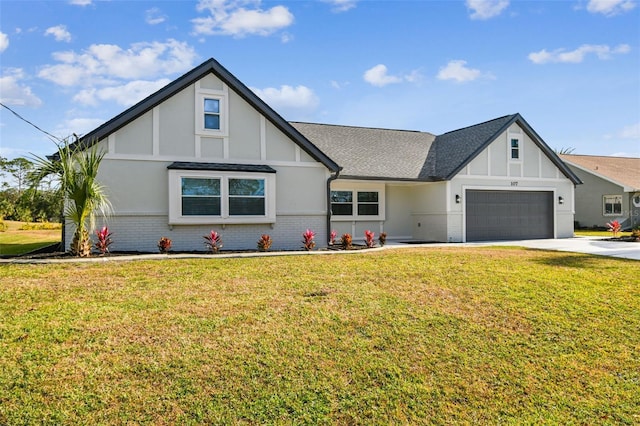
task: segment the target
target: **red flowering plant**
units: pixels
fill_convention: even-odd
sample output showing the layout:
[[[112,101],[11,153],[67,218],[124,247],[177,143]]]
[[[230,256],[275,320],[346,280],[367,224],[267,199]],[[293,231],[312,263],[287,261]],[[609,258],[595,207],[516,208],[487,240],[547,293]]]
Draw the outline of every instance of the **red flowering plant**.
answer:
[[[105,255],[109,251],[109,247],[112,243],[111,236],[112,234],[106,226],[102,226],[104,227],[100,230],[96,230],[97,241],[95,244],[95,248],[99,251],[101,255]]]
[[[608,230],[612,232],[613,233],[613,237],[616,238],[621,230],[621,225],[618,220],[614,220],[606,224],[608,228]]]
[[[335,241],[337,236],[337,232],[334,230],[332,230],[330,234],[330,239],[329,244],[331,245],[335,245]]]
[[[369,230],[365,230],[364,234],[365,236],[365,243],[368,248],[373,248],[375,245],[375,234],[374,232]]]
[[[387,235],[385,232],[381,232],[383,233],[380,233],[378,239],[380,246],[384,246],[386,242]]]
[[[315,234],[312,230],[308,229],[303,233],[303,248],[308,251],[312,250],[315,246],[316,244],[314,240]]]
[[[257,246],[260,251],[268,251],[270,248],[273,242],[271,237],[267,234],[263,234],[259,240],[257,242]]]
[[[352,247],[352,238],[351,234],[347,233],[346,233],[342,235],[341,240],[341,244],[342,248],[346,250],[350,250]]]
[[[172,243],[171,239],[168,239],[170,238],[162,236],[159,241],[157,245],[159,250],[162,254],[168,253],[171,247]]]
[[[217,253],[223,246],[221,235],[217,231],[211,230],[209,235],[202,236],[205,241],[204,243],[208,250],[213,253]]]

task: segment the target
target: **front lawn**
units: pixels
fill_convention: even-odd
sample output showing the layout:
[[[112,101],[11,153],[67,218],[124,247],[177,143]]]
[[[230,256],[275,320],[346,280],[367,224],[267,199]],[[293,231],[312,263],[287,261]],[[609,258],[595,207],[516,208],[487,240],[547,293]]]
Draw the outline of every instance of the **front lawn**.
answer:
[[[613,234],[611,231],[587,230],[574,230],[574,236],[579,237],[598,237],[613,238]],[[630,236],[632,232],[619,232],[617,237],[623,237]]]
[[[4,221],[4,224],[7,225],[7,230],[0,233],[0,256],[15,255],[19,255],[27,253],[52,244],[61,241],[61,229],[31,229],[25,230],[20,228],[26,224],[25,222],[9,221]]]
[[[2,265],[0,273],[0,424],[483,424],[640,424],[640,284],[637,261],[513,248],[432,247],[318,256],[175,260],[52,265]]]

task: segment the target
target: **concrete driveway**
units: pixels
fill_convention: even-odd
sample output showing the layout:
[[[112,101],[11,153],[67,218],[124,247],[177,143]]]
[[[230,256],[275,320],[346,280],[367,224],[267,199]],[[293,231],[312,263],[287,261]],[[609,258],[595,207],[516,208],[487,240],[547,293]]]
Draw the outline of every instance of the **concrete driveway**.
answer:
[[[527,240],[513,241],[482,242],[476,243],[466,243],[467,245],[474,246],[498,245],[503,246],[517,246],[538,249],[562,251],[582,253],[614,257],[637,260],[640,260],[640,243],[636,242],[627,242],[607,241],[601,238],[583,237],[573,237],[575,238],[559,239]]]

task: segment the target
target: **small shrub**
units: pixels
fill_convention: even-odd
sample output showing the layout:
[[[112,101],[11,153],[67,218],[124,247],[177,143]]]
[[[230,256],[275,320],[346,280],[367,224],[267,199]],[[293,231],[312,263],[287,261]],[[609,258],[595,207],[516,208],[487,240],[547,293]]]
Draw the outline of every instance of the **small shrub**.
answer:
[[[337,236],[337,232],[334,230],[332,230],[330,234],[330,239],[329,244],[331,245],[335,245],[335,241]]]
[[[621,225],[617,219],[606,224],[609,231],[613,232],[613,237],[616,238],[621,230]]]
[[[315,234],[312,230],[308,229],[303,233],[303,248],[308,251],[312,250],[315,246],[316,244],[314,240]]]
[[[101,230],[96,230],[96,236],[98,241],[95,243],[95,247],[103,256],[109,251],[109,247],[112,243],[111,236],[112,234],[105,225]]]
[[[635,239],[635,241],[640,241],[640,226],[637,226],[632,230],[631,237]]]
[[[373,248],[375,245],[375,233],[369,230],[365,230],[364,234],[365,236],[365,243],[368,248]]]
[[[211,230],[209,235],[202,236],[205,241],[204,243],[208,250],[213,253],[217,253],[223,246],[221,235],[217,231]]]
[[[384,246],[386,244],[386,240],[387,236],[386,232],[382,232],[381,234],[380,232],[378,239],[380,246]]]
[[[257,244],[258,250],[259,250],[264,252],[269,250],[273,242],[271,237],[267,234],[263,234],[259,240],[258,239]]]
[[[4,221],[0,220],[0,232],[5,232],[8,228],[8,226]]]
[[[341,245],[343,249],[348,250],[352,248],[352,238],[351,234],[347,233],[346,233],[342,235],[341,240]]]
[[[168,239],[170,238],[162,236],[158,242],[158,248],[160,252],[160,253],[164,254],[168,252],[170,250],[172,243],[171,239]]]

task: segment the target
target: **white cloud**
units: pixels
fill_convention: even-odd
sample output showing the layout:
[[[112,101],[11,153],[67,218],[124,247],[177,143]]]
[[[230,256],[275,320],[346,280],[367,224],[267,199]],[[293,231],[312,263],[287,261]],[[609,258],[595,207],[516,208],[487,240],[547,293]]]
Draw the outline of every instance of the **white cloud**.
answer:
[[[89,86],[112,84],[118,79],[138,79],[151,78],[185,71],[191,68],[196,56],[194,49],[183,42],[170,39],[165,43],[157,42],[146,42],[133,44],[130,48],[125,50],[116,45],[104,44],[91,45],[88,49],[78,54],[72,51],[57,52],[52,55],[59,63],[55,65],[48,65],[41,69],[38,75],[42,78],[64,86],[84,85]]]
[[[101,101],[114,101],[123,106],[130,106],[136,103],[170,83],[170,79],[160,79],[155,81],[148,81],[138,80],[129,82],[123,85],[106,87],[98,89],[94,88],[90,88],[82,90],[74,96],[73,101],[86,105],[96,105]]]
[[[161,10],[155,7],[152,8],[145,11],[145,22],[150,25],[156,25],[165,22],[166,18],[167,17],[163,14],[162,14]]]
[[[481,77],[482,75],[481,70],[470,68],[466,66],[467,62],[463,60],[452,60],[445,66],[440,69],[436,77],[441,80],[454,80],[460,83],[472,81]]]
[[[332,5],[331,10],[335,13],[340,13],[345,12],[351,9],[356,7],[357,0],[323,0],[324,2]]]
[[[591,54],[595,54],[600,60],[608,59],[615,54],[625,54],[631,51],[630,45],[622,44],[614,48],[607,45],[593,45],[585,44],[572,51],[567,51],[564,49],[557,49],[550,52],[545,49],[538,52],[533,52],[528,55],[529,60],[536,64],[555,63],[579,63],[583,61],[586,55]]]
[[[625,126],[619,133],[619,137],[623,139],[625,139],[640,140],[640,122],[627,126]]]
[[[414,70],[410,73],[405,75],[388,75],[388,68],[383,64],[378,64],[364,72],[363,79],[370,84],[374,86],[381,87],[391,84],[395,84],[405,82],[416,83],[422,80],[422,75],[418,70]]]
[[[29,86],[26,86],[20,83],[20,80],[24,79],[24,74],[22,69],[12,68],[2,70],[5,74],[0,77],[0,101],[7,105],[13,105],[33,107],[39,107],[42,103],[41,99],[34,94]]]
[[[45,32],[45,36],[52,35],[55,39],[57,41],[71,42],[71,35],[64,24],[52,27],[48,28]]]
[[[266,10],[260,8],[260,0],[200,0],[197,6],[199,12],[208,11],[210,15],[206,17],[192,19],[195,34],[214,35],[230,35],[236,37],[251,35],[267,36],[291,25],[294,20],[294,16],[286,7],[279,5]],[[250,9],[244,8],[245,4],[255,8]]]
[[[8,35],[2,32],[0,32],[0,53],[4,51],[8,48],[9,44],[9,40]]]
[[[307,111],[315,109],[319,103],[319,99],[311,89],[303,85],[299,85],[295,87],[287,85],[283,85],[279,88],[264,88],[266,89],[250,88],[254,93],[270,106],[276,110],[283,109],[293,109]]]
[[[470,18],[472,19],[485,20],[499,15],[509,4],[509,0],[466,0],[466,7],[472,11]]]
[[[589,0],[587,6],[587,10],[591,13],[599,13],[604,15],[608,17],[614,16],[619,14],[627,12],[635,8],[636,4],[631,0]]]
[[[82,6],[92,5],[92,0],[69,0],[69,4],[73,5]]]
[[[386,85],[400,83],[404,80],[400,77],[391,75],[388,75],[388,71],[387,67],[383,64],[378,64],[366,71],[363,76],[364,80],[369,83],[373,85],[378,87],[382,87]]]

